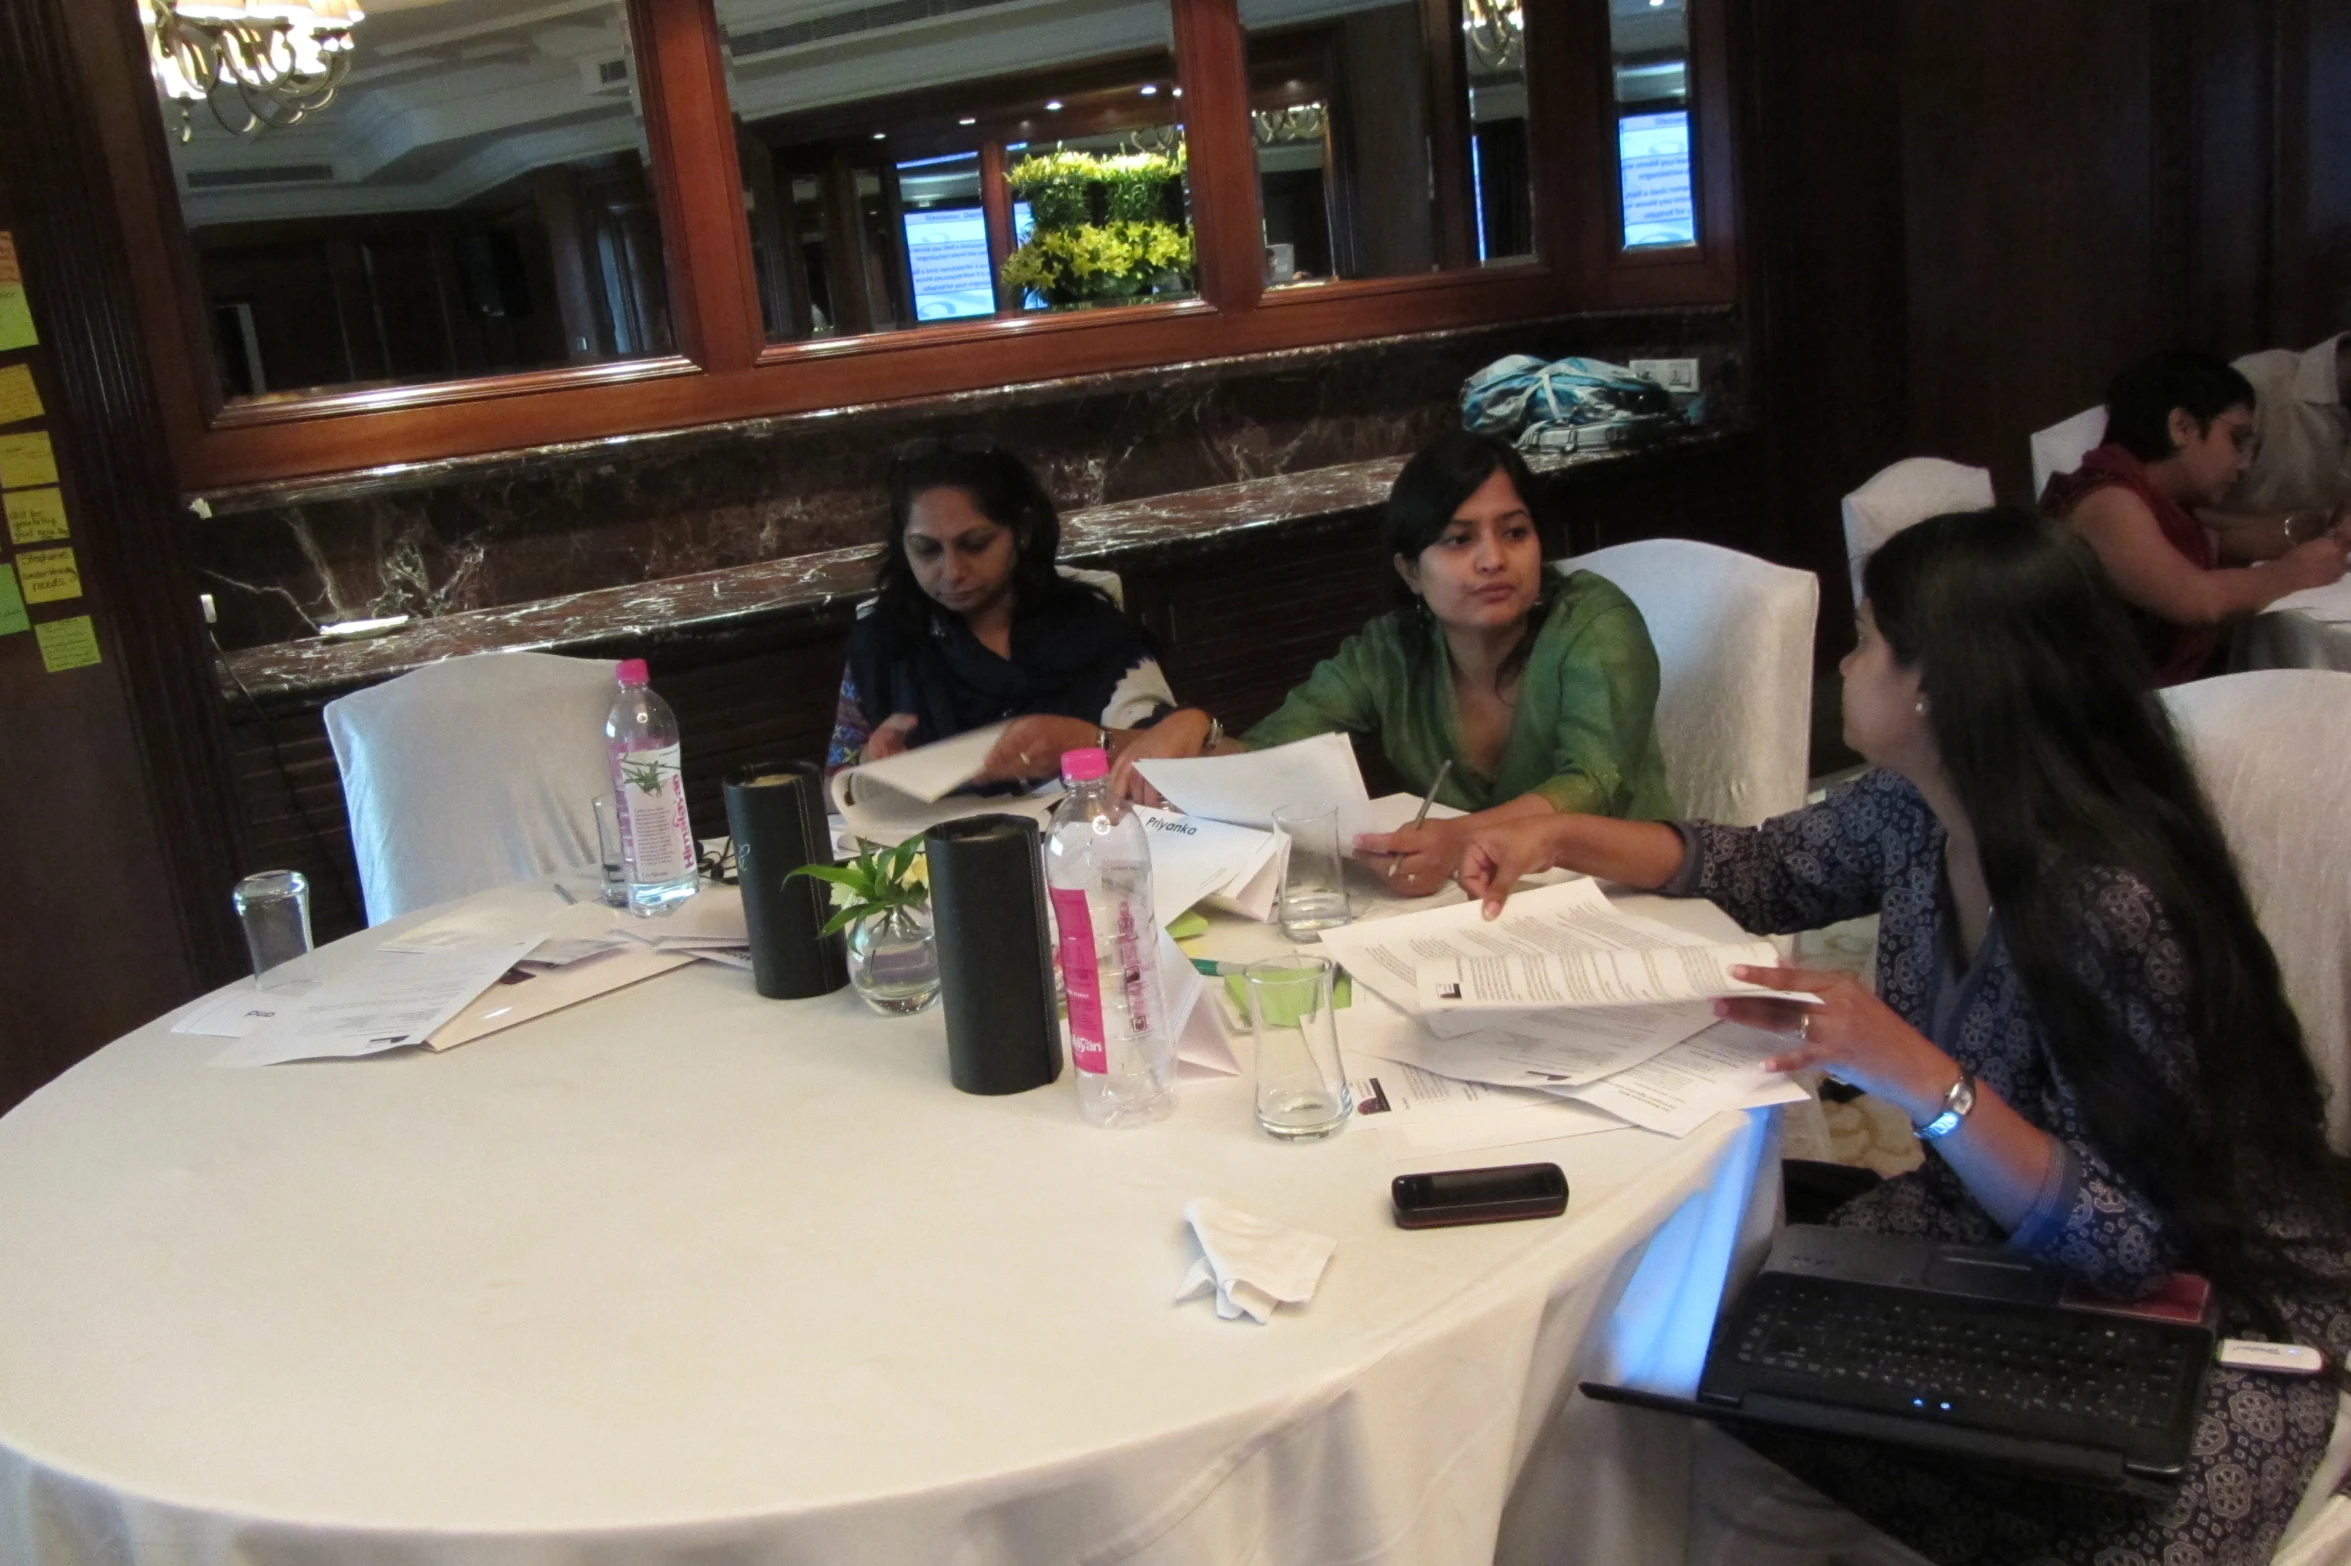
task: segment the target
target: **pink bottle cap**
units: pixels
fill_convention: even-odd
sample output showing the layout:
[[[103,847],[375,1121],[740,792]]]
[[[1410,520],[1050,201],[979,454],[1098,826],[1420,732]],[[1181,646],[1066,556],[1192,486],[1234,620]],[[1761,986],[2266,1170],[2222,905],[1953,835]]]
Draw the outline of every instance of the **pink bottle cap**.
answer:
[[[1099,747],[1088,747],[1064,752],[1061,758],[1061,769],[1065,781],[1075,783],[1102,779],[1106,777],[1109,765],[1107,753]]]
[[[648,683],[649,675],[646,659],[622,659],[616,666],[616,679],[620,686],[640,686]]]

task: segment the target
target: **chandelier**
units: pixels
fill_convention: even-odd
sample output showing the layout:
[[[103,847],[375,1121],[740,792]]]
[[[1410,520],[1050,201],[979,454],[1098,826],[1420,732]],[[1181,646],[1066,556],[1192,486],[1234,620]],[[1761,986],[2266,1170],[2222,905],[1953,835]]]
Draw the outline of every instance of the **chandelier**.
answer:
[[[1473,63],[1488,74],[1520,70],[1523,58],[1524,19],[1522,0],[1463,0],[1463,29]]]
[[[1253,134],[1258,145],[1267,146],[1279,142],[1319,140],[1323,134],[1327,112],[1323,103],[1316,101],[1293,105],[1277,110],[1252,110]]]
[[[283,128],[328,105],[351,68],[354,28],[364,14],[357,0],[142,0],[151,66],[166,97],[180,105],[182,142],[192,139],[191,105],[206,102],[223,128],[241,136],[266,126]],[[243,124],[231,117],[241,106]]]

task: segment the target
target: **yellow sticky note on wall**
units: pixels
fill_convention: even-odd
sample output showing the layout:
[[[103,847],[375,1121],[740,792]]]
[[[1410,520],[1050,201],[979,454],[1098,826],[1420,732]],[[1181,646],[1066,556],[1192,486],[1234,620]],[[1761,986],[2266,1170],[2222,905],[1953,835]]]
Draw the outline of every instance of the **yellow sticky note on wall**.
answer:
[[[45,431],[0,436],[0,488],[15,489],[57,484],[58,474],[50,435]]]
[[[0,367],[0,424],[14,423],[42,416],[44,409],[29,367],[22,363]]]
[[[12,232],[0,229],[0,287],[21,286],[22,277]]]
[[[55,602],[81,596],[82,588],[73,550],[67,547],[26,551],[17,556],[16,565],[25,601],[32,604]]]
[[[69,533],[69,521],[60,488],[47,487],[9,492],[4,497],[5,513],[11,541],[19,547],[66,538]]]
[[[95,665],[102,661],[92,618],[88,614],[37,625],[34,629],[46,671],[52,673]]]
[[[38,339],[25,291],[21,285],[0,286],[0,351],[19,349],[35,345]]]
[[[0,635],[23,632],[29,628],[30,622],[26,613],[13,568],[5,562],[0,562]]]

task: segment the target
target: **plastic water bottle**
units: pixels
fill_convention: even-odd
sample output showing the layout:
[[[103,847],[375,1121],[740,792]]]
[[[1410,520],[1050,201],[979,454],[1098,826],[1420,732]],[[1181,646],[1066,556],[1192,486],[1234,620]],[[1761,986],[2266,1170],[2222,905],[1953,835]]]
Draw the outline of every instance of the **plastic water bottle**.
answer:
[[[642,916],[660,915],[697,892],[698,878],[696,845],[690,829],[680,765],[680,735],[677,721],[669,706],[649,689],[646,661],[632,658],[617,664],[618,693],[607,717],[604,732],[631,911]]]
[[[1046,876],[1056,923],[1081,1108],[1092,1124],[1133,1127],[1166,1117],[1175,1107],[1175,1044],[1166,1027],[1148,843],[1142,822],[1107,790],[1107,755],[1096,747],[1064,753],[1061,772],[1068,792],[1051,821],[1045,847]]]

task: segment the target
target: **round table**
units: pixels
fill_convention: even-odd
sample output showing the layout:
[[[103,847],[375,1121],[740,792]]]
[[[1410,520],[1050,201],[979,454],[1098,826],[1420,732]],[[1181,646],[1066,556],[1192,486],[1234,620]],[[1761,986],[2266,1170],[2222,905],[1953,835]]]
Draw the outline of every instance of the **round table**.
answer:
[[[237,1070],[208,1065],[224,1042],[152,1024],[106,1047],[0,1119],[0,1559],[22,1563],[328,1561],[568,1566],[572,1563],[1629,1560],[1679,1524],[1672,1422],[1588,1402],[1572,1383],[1651,1354],[1665,1322],[1710,1320],[1734,1235],[1769,1223],[1770,1115],[1727,1114],[1680,1142],[1627,1129],[1450,1161],[1559,1161],[1574,1193],[1565,1219],[1409,1234],[1391,1225],[1382,1141],[1359,1125],[1322,1144],[1280,1145],[1255,1129],[1247,1079],[1184,1080],[1177,1115],[1142,1131],[1101,1132],[1080,1121],[1071,1082],[1004,1099],[961,1095],[947,1081],[942,1017],[879,1018],[847,992],[803,1003],[760,1000],[743,972],[697,964],[454,1050]],[[1339,1242],[1316,1299],[1261,1326],[1172,1298],[1195,1253],[1181,1209],[1205,1195]],[[327,948],[329,971],[397,926]]]

